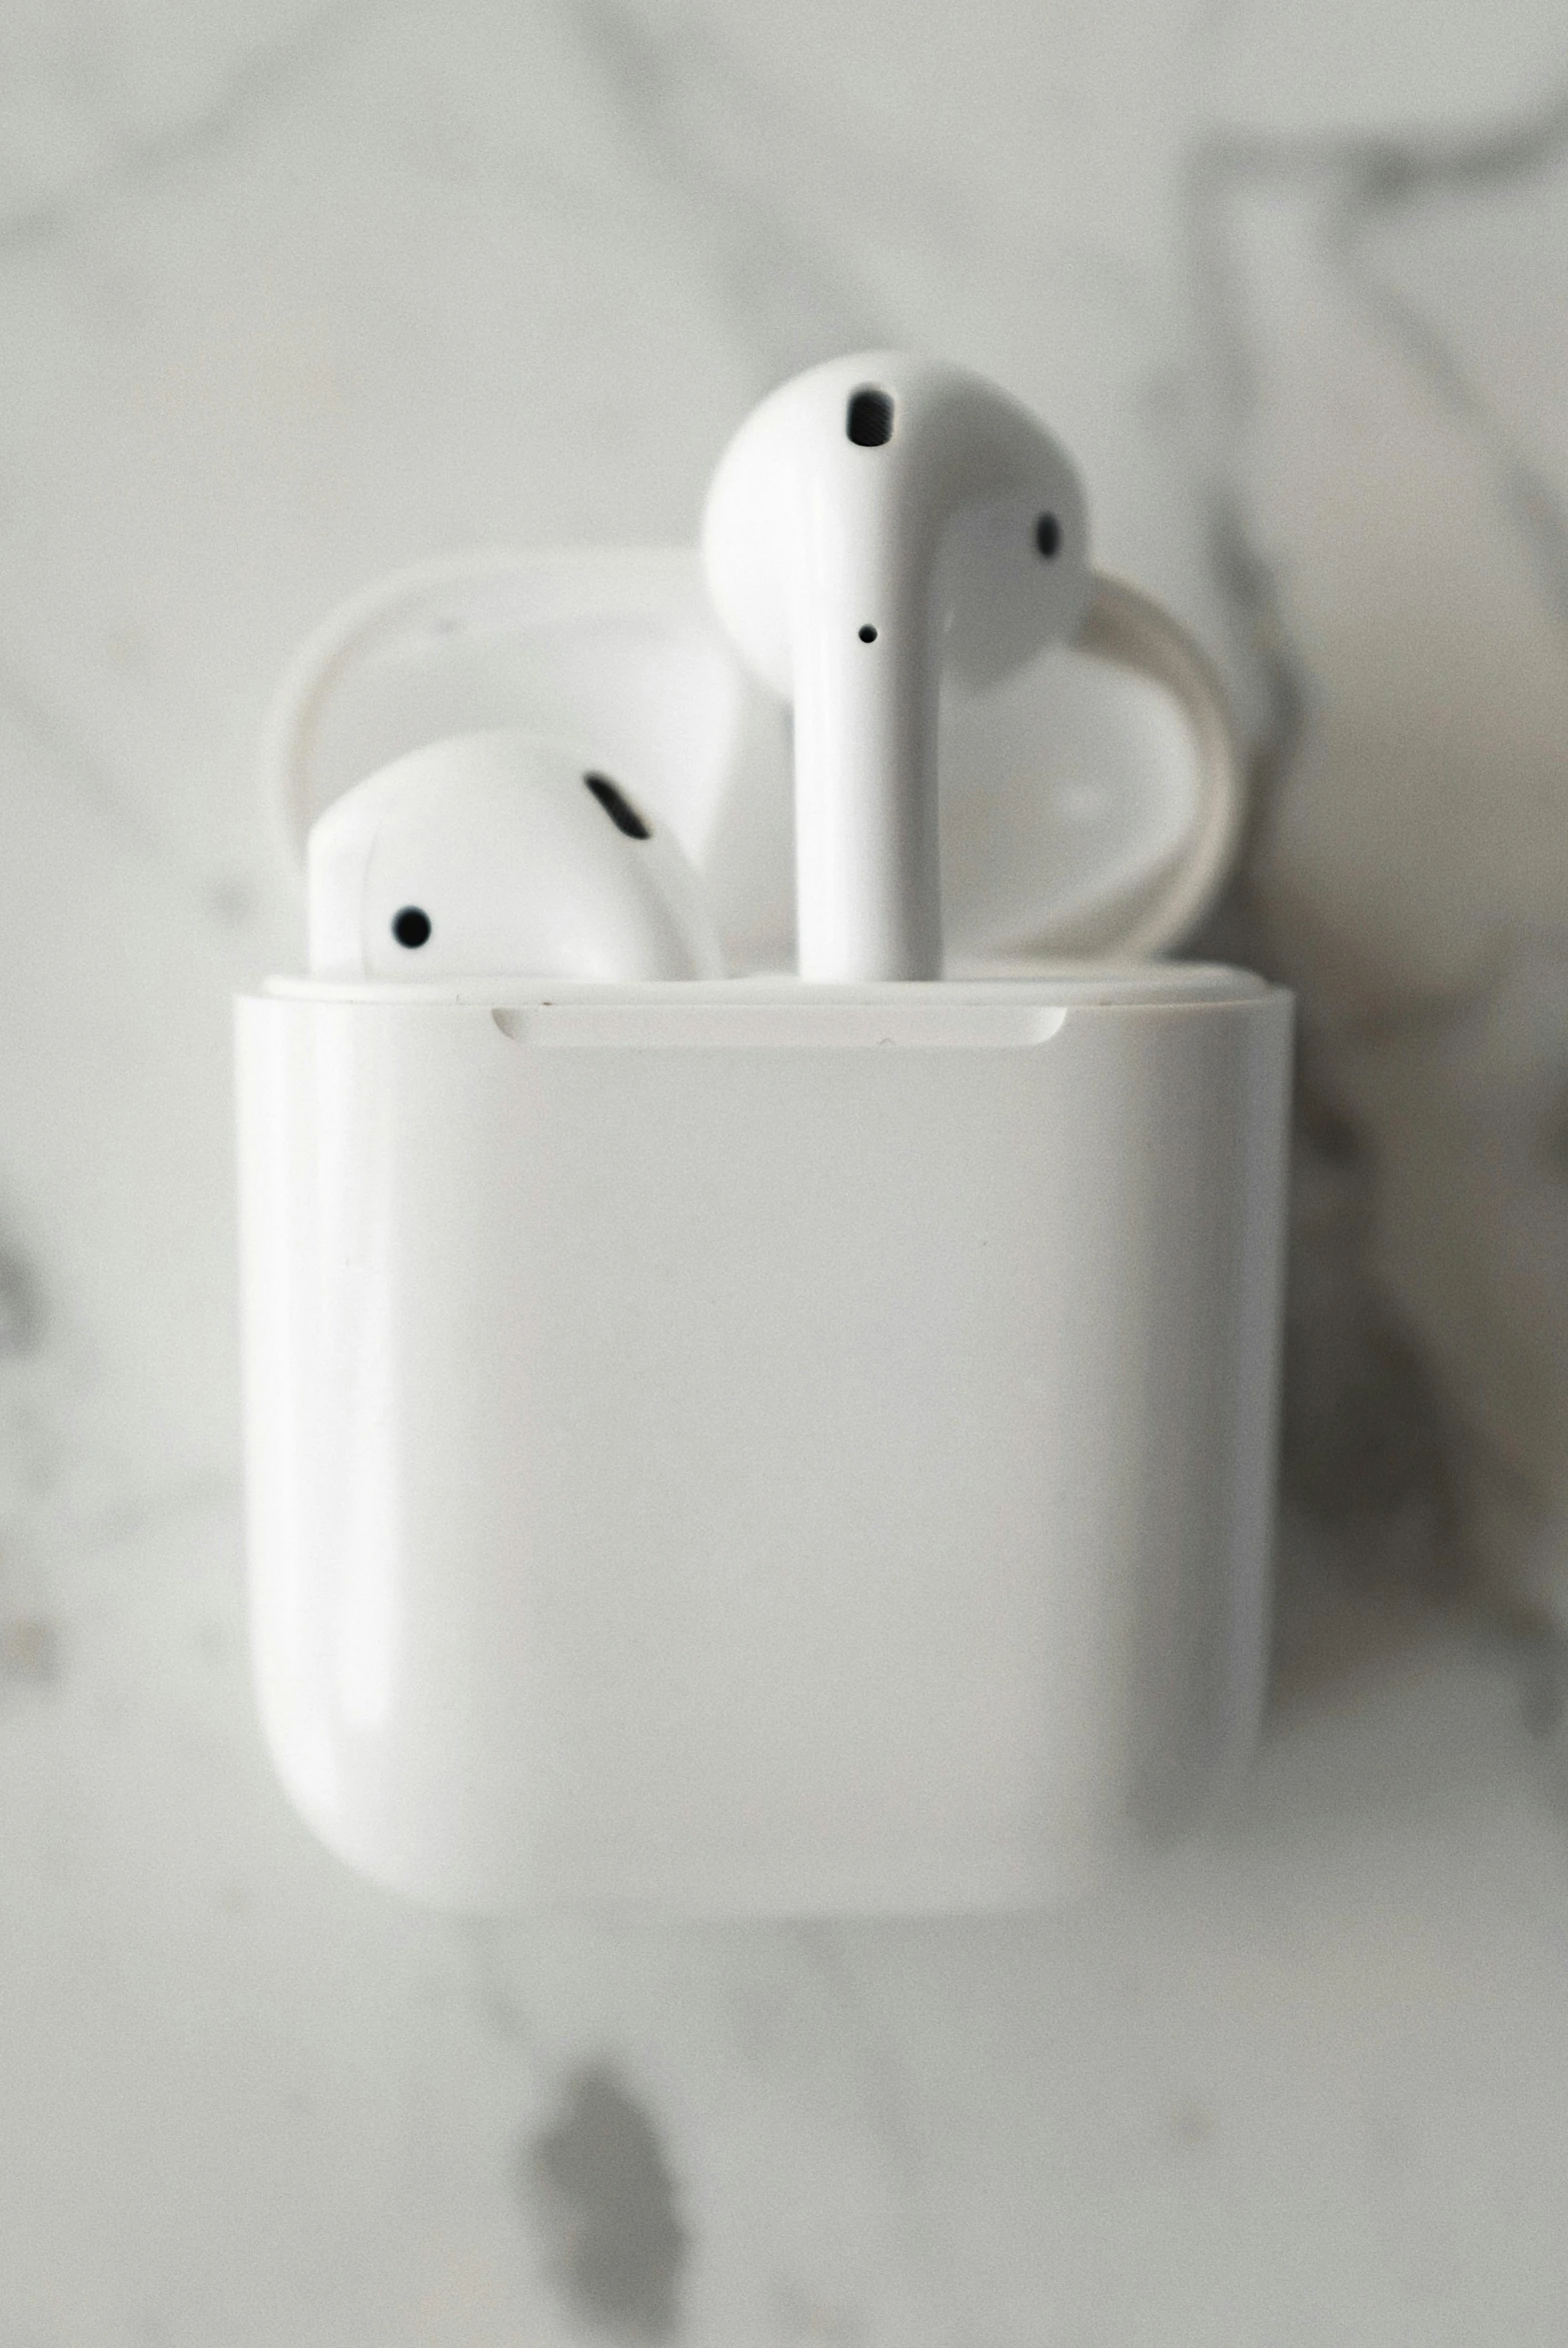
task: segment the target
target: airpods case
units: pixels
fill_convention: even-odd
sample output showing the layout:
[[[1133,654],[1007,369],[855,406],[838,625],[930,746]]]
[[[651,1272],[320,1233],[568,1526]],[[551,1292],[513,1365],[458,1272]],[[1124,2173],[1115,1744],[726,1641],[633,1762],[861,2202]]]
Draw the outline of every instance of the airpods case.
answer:
[[[415,1897],[481,1913],[554,1902],[646,1903],[716,1913],[950,1911],[1053,1903],[1188,1819],[1253,1742],[1264,1682],[1290,1002],[1245,973],[1151,960],[1191,923],[1223,873],[1240,811],[1217,800],[1163,695],[1062,652],[943,720],[943,862],[950,977],[936,984],[805,988],[789,976],[788,755],[782,720],[744,679],[710,622],[690,554],[487,558],[395,584],[336,624],[273,752],[297,844],[314,813],[381,762],[439,735],[505,723],[574,741],[670,823],[712,889],[735,979],[664,985],[276,980],[236,1008],[250,1608],[261,1719],[282,1780],[322,1839],[361,1870]]]

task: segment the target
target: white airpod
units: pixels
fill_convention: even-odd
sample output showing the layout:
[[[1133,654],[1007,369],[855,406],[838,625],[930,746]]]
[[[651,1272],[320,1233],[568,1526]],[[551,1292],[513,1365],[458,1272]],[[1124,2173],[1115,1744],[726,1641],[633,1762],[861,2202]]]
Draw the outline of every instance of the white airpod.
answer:
[[[799,975],[818,982],[936,978],[942,969],[935,760],[938,682],[944,661],[971,685],[993,681],[1075,628],[1090,595],[1083,494],[1068,456],[1025,409],[979,377],[922,358],[878,352],[830,362],[784,384],[749,417],[722,458],[705,507],[701,548],[718,617],[755,673],[793,704]]]
[[[318,977],[453,977],[499,973],[620,982],[722,976],[721,947],[697,876],[677,844],[614,783],[565,749],[509,731],[438,741],[398,759],[341,797],[312,827],[307,855],[310,969]]]

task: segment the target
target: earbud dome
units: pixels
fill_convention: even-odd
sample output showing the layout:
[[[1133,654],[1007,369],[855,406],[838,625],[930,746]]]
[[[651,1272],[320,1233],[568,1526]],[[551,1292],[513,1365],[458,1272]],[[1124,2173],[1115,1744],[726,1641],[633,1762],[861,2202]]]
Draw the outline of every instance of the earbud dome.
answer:
[[[894,558],[932,575],[932,622],[944,668],[972,689],[998,682],[1046,644],[1069,637],[1088,600],[1090,582],[1084,493],[1069,455],[1028,410],[998,388],[965,370],[908,354],[874,351],[824,363],[770,393],[738,429],[719,462],[705,504],[700,544],[710,594],[718,617],[749,668],[780,697],[792,697],[799,650],[798,566],[864,523],[868,504],[897,490],[884,524],[900,537]],[[886,438],[856,437],[857,412],[871,399],[885,402]]]
[[[672,837],[643,814],[613,780],[590,769],[571,750],[507,731],[437,741],[398,759],[348,792],[317,820],[308,843],[310,966],[317,976],[440,979],[489,975],[558,977],[609,982],[718,977],[723,957],[698,878]]]

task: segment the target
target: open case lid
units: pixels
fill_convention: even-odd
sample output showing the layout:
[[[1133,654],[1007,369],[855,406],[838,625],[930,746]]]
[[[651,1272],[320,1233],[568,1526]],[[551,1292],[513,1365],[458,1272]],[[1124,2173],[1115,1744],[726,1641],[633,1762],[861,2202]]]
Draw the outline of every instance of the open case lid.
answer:
[[[509,726],[569,745],[663,817],[704,876],[733,973],[792,966],[793,887],[788,712],[748,677],[712,617],[696,551],[588,549],[482,553],[401,572],[339,608],[304,646],[280,688],[266,727],[263,775],[298,862],[311,824],[340,794],[393,758],[444,736]],[[1244,787],[1220,688],[1202,655],[1163,611],[1131,588],[1100,577],[1073,645],[1046,651],[998,687],[973,695],[943,681],[939,751],[942,897],[948,971],[976,975],[1064,957],[1135,958],[1171,951],[1190,933],[1225,878],[1240,827]]]

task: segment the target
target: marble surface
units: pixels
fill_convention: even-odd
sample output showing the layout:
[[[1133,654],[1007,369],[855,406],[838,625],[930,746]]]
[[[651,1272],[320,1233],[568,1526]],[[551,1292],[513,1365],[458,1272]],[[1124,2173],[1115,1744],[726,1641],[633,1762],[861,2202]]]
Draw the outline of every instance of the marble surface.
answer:
[[[1568,33],[1554,0],[1128,0],[762,6],[756,1],[13,0],[0,23],[0,2348],[244,2348],[649,2339],[756,2348],[1312,2348],[1555,2343],[1568,2336],[1568,1796],[1557,1627],[1568,1615]],[[1100,559],[1168,599],[1208,640],[1248,713],[1260,810],[1245,869],[1208,942],[1297,986],[1303,1023],[1277,1696],[1261,1765],[1224,1818],[1111,1898],[1056,1920],[735,1929],[571,1922],[479,1930],[400,1908],[319,1852],[270,1780],[248,1703],[239,1600],[228,1023],[231,990],[298,957],[298,898],[250,779],[257,719],[286,652],[337,596],[394,563],[474,542],[684,539],[717,448],[762,389],[810,359],[882,341],[931,346],[995,374],[1054,420],[1090,478]]]

